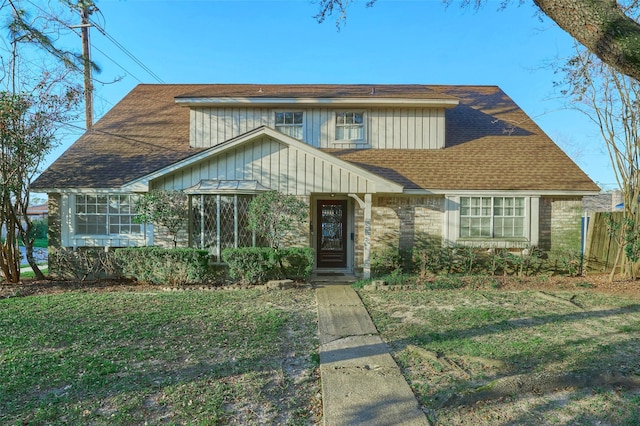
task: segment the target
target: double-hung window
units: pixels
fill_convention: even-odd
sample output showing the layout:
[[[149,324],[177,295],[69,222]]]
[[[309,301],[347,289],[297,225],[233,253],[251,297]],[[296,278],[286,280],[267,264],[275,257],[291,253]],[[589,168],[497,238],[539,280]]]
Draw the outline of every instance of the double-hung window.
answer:
[[[296,139],[302,140],[303,138],[304,113],[300,111],[288,111],[284,112],[275,112],[275,129],[283,133]]]
[[[525,202],[524,197],[460,197],[460,238],[516,238],[525,236]]]
[[[365,135],[364,134],[365,129],[364,126],[364,113],[360,112],[336,112],[336,140],[359,141],[364,140]]]
[[[133,218],[136,215],[134,207],[137,195],[127,195],[123,194],[113,195],[108,195],[76,195],[75,200],[75,233],[79,235],[103,235],[126,234],[141,234],[141,225],[134,222]]]

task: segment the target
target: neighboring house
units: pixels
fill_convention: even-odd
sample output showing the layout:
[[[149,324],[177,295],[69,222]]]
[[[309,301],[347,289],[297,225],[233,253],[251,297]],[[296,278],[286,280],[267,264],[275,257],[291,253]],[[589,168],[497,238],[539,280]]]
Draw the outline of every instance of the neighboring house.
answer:
[[[583,209],[586,214],[597,212],[609,212],[622,211],[624,205],[622,193],[619,189],[613,191],[591,196],[585,196],[583,199]]]
[[[388,245],[404,249],[427,243],[521,248],[534,245],[546,250],[579,241],[583,195],[596,195],[600,190],[509,97],[496,86],[379,85],[140,85],[133,90],[74,144],[35,181],[32,189],[49,193],[50,244],[56,247],[170,245],[163,231],[132,222],[135,196],[153,189],[180,189],[189,194],[191,214],[180,245],[208,248],[217,262],[224,247],[253,245],[256,239],[246,228],[246,209],[253,195],[268,188],[300,197],[309,203],[309,222],[301,225],[292,243],[316,249],[316,270],[359,272],[368,277],[371,252]]]
[[[27,216],[32,220],[43,220],[47,219],[48,213],[48,204],[39,204],[37,205],[30,205],[27,209]]]

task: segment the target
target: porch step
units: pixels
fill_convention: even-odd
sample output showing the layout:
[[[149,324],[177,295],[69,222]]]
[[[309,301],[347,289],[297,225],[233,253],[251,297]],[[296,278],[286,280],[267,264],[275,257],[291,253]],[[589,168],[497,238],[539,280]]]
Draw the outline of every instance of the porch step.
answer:
[[[324,273],[315,273],[310,277],[309,282],[312,284],[342,284],[349,284],[357,281],[358,279],[354,274],[335,272],[326,272]]]

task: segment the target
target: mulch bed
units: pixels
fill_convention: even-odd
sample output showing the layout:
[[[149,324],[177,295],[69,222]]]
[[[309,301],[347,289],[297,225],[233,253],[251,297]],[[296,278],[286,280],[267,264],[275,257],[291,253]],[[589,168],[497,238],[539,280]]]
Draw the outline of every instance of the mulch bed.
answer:
[[[553,276],[548,277],[536,276],[528,277],[498,276],[490,278],[499,285],[490,287],[499,290],[544,290],[548,291],[571,290],[582,290],[634,296],[640,296],[640,280],[630,280],[617,277],[610,284],[608,274],[595,274],[584,276],[575,277]],[[132,280],[104,280],[92,281],[70,280],[66,281],[54,280],[37,280],[24,280],[17,284],[0,283],[0,299],[10,297],[21,297],[35,295],[64,293],[69,291],[98,292],[131,291],[151,291],[168,290],[167,286],[158,285],[142,284]],[[180,289],[202,289],[201,285],[176,287]],[[480,278],[476,277],[469,281],[477,283]],[[238,288],[233,286],[220,288]]]

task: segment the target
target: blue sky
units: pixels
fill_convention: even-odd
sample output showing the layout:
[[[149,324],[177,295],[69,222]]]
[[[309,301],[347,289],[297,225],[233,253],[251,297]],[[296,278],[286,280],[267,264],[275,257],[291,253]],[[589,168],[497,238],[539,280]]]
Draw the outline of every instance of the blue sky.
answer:
[[[439,0],[379,0],[373,8],[365,7],[366,0],[357,0],[351,6],[346,24],[338,32],[333,20],[320,24],[313,18],[319,6],[307,0],[203,0],[199,1],[97,0],[99,11],[92,19],[165,83],[386,83],[498,85],[538,123],[592,179],[608,190],[617,186],[598,129],[579,112],[566,109],[566,101],[554,93],[553,82],[560,79],[549,65],[572,53],[573,40],[546,17],[541,20],[531,2],[518,6],[516,2],[500,12],[500,1],[489,0],[479,11],[460,8],[457,2],[446,8]],[[119,82],[111,84],[96,83],[95,108],[98,119],[137,84],[159,82],[95,29],[91,29],[92,57],[103,69],[96,79],[106,82],[122,77]],[[51,155],[49,162],[56,158],[74,139],[67,136],[62,146]]]

